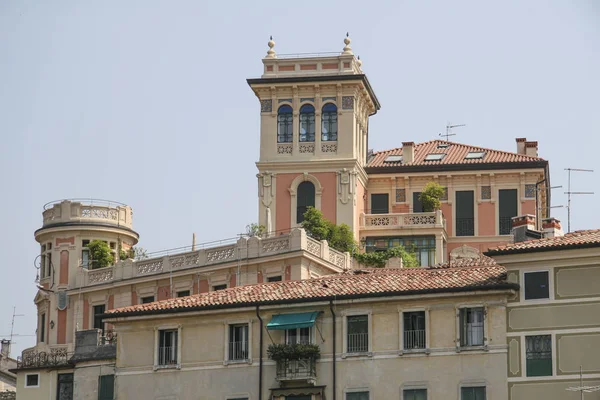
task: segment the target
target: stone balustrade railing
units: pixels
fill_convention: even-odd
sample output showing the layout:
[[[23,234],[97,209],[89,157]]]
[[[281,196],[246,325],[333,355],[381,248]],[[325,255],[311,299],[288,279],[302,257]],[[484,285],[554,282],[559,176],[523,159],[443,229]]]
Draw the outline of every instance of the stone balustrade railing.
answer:
[[[242,237],[234,244],[197,250],[136,261],[130,260],[120,261],[113,266],[91,270],[85,270],[77,285],[84,286],[96,285],[119,280],[183,270],[188,268],[205,267],[228,263],[233,263],[250,258],[256,258],[303,250],[338,268],[343,269],[351,268],[351,259],[349,253],[342,253],[328,247],[327,241],[317,241],[307,236],[303,229],[294,229],[289,234],[266,238],[254,237]]]
[[[445,228],[446,224],[441,209],[434,212],[412,213],[378,214],[361,214],[361,228],[368,229],[380,229],[403,228],[425,228],[438,227]]]
[[[74,200],[61,200],[63,201],[48,204],[43,212],[43,226],[67,222],[94,222],[106,224],[111,224],[132,229],[132,211],[131,207],[119,203],[100,200],[92,200],[79,202]]]

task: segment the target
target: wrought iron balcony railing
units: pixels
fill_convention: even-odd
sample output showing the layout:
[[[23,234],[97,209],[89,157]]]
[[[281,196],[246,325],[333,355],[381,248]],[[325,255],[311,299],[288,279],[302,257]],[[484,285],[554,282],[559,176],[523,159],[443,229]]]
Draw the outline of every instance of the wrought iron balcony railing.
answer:
[[[32,350],[24,351],[21,356],[17,358],[17,369],[54,367],[65,366],[71,365],[70,360],[73,354],[67,351],[67,347],[62,347],[60,348],[52,348],[49,352],[43,351],[39,352]]]
[[[404,330],[404,350],[425,349],[426,343],[425,330]]]
[[[277,360],[276,365],[276,376],[278,381],[307,380],[312,380],[316,379],[316,359],[313,357],[295,360],[289,359],[285,359]]]

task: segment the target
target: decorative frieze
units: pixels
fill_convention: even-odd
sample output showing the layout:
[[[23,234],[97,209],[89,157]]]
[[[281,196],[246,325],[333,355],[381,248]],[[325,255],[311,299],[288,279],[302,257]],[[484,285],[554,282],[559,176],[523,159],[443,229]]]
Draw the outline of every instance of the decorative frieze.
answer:
[[[272,100],[270,99],[266,100],[260,100],[261,110],[261,112],[272,112]]]
[[[277,146],[277,150],[278,154],[292,154],[292,144],[290,143],[286,143],[282,144],[278,144]]]
[[[207,262],[222,261],[229,260],[234,258],[235,252],[235,246],[231,246],[226,248],[222,248],[217,250],[207,252]]]
[[[352,96],[343,96],[342,99],[342,109],[347,110],[353,110],[354,108],[354,97]]]
[[[491,186],[481,186],[481,199],[484,200],[491,200]]]
[[[337,142],[335,143],[322,143],[321,147],[321,151],[324,153],[336,153],[337,151]]]
[[[315,147],[314,143],[301,143],[299,146],[299,152],[302,153],[314,153]]]
[[[396,203],[402,203],[406,202],[406,189],[402,188],[403,189],[396,189]]]
[[[525,184],[525,198],[535,198],[536,196],[536,184]]]
[[[289,237],[284,239],[280,239],[267,241],[263,241],[262,244],[261,251],[263,254],[277,252],[282,250],[286,250],[290,248]]]
[[[314,102],[314,98],[302,98],[301,97],[300,102]]]
[[[112,281],[114,276],[113,267],[109,267],[96,270],[89,270],[88,275],[88,284],[100,283],[110,281]]]
[[[155,273],[162,272],[163,268],[163,259],[161,258],[159,259],[154,260],[147,262],[138,264],[137,267],[137,274],[140,275],[150,274]]]

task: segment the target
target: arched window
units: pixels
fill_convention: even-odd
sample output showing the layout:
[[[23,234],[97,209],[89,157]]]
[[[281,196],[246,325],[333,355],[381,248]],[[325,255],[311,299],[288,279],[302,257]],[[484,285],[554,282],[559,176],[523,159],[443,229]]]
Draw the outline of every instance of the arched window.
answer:
[[[308,207],[315,207],[315,187],[313,183],[309,181],[305,181],[300,183],[297,189],[297,216],[296,220],[299,225],[304,219],[304,213],[307,211]]]
[[[277,139],[278,143],[291,143],[293,138],[293,114],[292,107],[288,105],[282,105],[278,110],[278,132]]]
[[[301,107],[300,112],[300,131],[299,142],[315,142],[315,110],[313,106],[309,104],[306,104]]]
[[[322,112],[322,141],[337,141],[337,106],[331,103],[323,105]]]

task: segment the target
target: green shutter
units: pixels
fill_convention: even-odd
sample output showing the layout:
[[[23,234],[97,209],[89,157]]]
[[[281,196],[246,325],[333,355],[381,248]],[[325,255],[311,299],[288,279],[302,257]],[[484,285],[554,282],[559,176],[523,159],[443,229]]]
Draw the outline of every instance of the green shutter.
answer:
[[[114,375],[105,375],[99,377],[98,400],[114,400]]]

